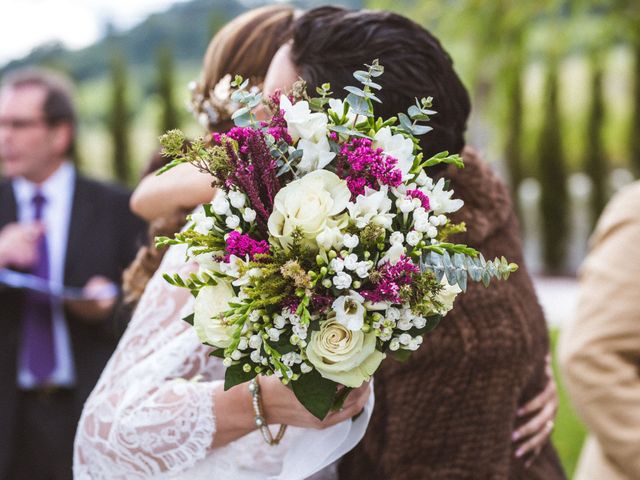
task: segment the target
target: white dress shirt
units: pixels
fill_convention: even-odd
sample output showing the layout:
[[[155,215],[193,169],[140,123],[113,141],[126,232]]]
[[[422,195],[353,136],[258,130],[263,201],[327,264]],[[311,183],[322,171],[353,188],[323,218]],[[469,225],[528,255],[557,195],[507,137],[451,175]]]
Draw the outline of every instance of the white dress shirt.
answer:
[[[15,178],[12,183],[17,204],[17,218],[20,223],[31,223],[35,215],[35,208],[31,200],[39,189],[45,199],[42,221],[45,227],[49,261],[49,277],[52,282],[64,285],[64,269],[76,174],[73,165],[69,162],[64,162],[44,183],[39,186],[23,178]],[[52,304],[53,330],[56,365],[48,383],[55,386],[70,387],[75,384],[75,373],[72,348],[62,302],[54,300]],[[35,378],[23,362],[23,354],[19,351],[18,366],[18,386],[23,389],[30,389],[37,385]]]

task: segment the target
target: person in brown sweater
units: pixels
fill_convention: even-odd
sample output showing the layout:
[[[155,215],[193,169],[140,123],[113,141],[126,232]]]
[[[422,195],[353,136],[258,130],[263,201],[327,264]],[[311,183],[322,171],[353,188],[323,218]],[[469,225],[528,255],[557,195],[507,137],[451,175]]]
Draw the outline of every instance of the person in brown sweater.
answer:
[[[545,320],[524,262],[518,224],[506,187],[470,148],[464,149],[464,133],[470,109],[469,96],[454,70],[449,56],[431,34],[407,18],[388,12],[352,11],[332,6],[309,10],[292,24],[292,41],[277,52],[269,71],[282,72],[288,57],[294,71],[306,80],[309,93],[327,81],[335,93],[353,83],[352,72],[377,57],[386,70],[376,81],[383,87],[377,94],[383,102],[376,106],[376,114],[386,119],[407,108],[418,98],[433,96],[436,112],[430,123],[434,130],[420,139],[426,158],[443,150],[463,153],[465,169],[441,166],[428,172],[433,178],[445,177],[465,206],[452,218],[456,222],[465,221],[469,229],[454,240],[476,248],[486,257],[504,256],[521,267],[508,281],[492,282],[489,288],[471,282],[467,292],[459,297],[455,306],[406,363],[386,360],[375,374],[376,407],[364,440],[339,463],[339,480],[371,479],[390,480],[441,479],[562,479],[565,475],[550,441],[543,442],[540,453],[529,464],[512,441],[512,432],[525,418],[518,416],[518,407],[545,388],[549,344]],[[265,90],[269,92],[270,74],[265,80]]]

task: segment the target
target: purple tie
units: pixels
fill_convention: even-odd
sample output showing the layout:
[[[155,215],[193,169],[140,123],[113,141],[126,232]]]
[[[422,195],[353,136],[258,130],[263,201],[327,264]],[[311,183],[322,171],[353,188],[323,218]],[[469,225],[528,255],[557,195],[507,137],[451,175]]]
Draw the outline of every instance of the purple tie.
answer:
[[[46,295],[25,289],[23,315],[23,351],[25,364],[40,385],[47,382],[56,365],[53,334],[51,298]],[[46,237],[43,233],[38,242],[38,258],[32,270],[33,274],[44,279],[49,279],[49,261]],[[43,208],[46,200],[40,191],[37,191],[32,200],[35,211],[34,221],[40,221],[43,217]]]

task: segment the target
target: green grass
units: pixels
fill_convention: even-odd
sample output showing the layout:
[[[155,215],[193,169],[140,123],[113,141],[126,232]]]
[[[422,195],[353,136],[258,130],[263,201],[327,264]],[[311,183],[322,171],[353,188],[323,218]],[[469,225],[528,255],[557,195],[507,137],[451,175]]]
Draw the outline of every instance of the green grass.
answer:
[[[559,374],[557,363],[554,354],[553,367],[555,376],[558,387],[559,397],[559,407],[552,439],[555,446],[560,456],[568,478],[572,478],[586,434],[586,429],[574,412],[567,394],[562,384],[562,380]],[[559,330],[553,329],[551,333],[552,350],[555,354]]]

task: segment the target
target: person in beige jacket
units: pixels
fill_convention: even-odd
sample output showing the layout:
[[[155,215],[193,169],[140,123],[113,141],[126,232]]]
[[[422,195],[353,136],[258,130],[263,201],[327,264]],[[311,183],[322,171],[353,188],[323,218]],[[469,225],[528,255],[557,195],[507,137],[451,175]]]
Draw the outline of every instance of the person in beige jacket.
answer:
[[[591,249],[580,270],[580,291],[575,319],[563,331],[560,342],[560,361],[567,389],[578,412],[588,427],[590,434],[583,448],[576,474],[575,480],[597,480],[640,479],[640,182],[635,182],[620,192],[609,204],[599,220],[591,240]]]

